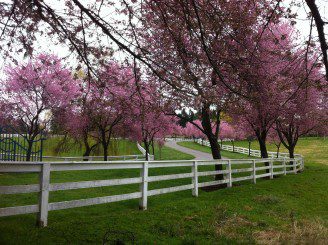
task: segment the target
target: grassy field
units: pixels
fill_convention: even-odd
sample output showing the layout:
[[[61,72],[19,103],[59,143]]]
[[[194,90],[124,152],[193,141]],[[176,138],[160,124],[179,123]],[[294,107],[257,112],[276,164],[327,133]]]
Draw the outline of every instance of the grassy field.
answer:
[[[188,160],[194,159],[194,156],[181,152],[169,147],[165,146],[164,146],[160,148],[157,145],[155,148],[155,160],[177,160],[181,159]]]
[[[303,137],[305,138],[300,138],[296,146],[295,152],[301,154],[306,157],[305,158],[306,162],[310,164],[315,163],[324,164],[328,165],[328,138],[325,139],[321,137]],[[248,142],[246,141],[237,141],[236,143],[235,141],[235,146],[239,146],[243,147],[248,148]],[[251,144],[251,148],[254,149],[260,149],[257,141],[253,141]],[[268,150],[271,151],[276,151],[276,146],[273,144],[268,144]],[[283,152],[288,152],[286,148],[282,145],[280,151]],[[231,142],[224,142],[224,144],[228,144],[232,145]]]
[[[328,166],[324,165],[328,158],[327,153],[317,149],[315,140],[320,147],[328,147],[328,141],[313,138],[301,140],[305,150],[300,152],[301,147],[296,151],[306,156],[305,170],[302,174],[282,176],[273,180],[259,180],[255,186],[249,182],[239,183],[230,189],[223,189],[211,192],[200,191],[198,198],[192,197],[190,191],[186,191],[150,197],[147,211],[138,211],[138,200],[131,200],[114,203],[56,211],[50,211],[49,216],[49,227],[42,229],[35,227],[36,215],[31,214],[0,218],[0,244],[73,244],[102,243],[107,232],[127,232],[133,234],[137,244],[237,244],[261,243],[270,244],[279,242],[311,244],[324,244],[328,235]],[[67,191],[50,192],[50,202],[111,195],[138,191],[138,185],[127,185],[116,187],[107,187]],[[113,171],[93,171],[65,172],[51,173],[51,183],[61,182],[131,177],[140,175],[137,171],[117,170]],[[0,207],[35,204],[37,200],[37,194],[0,195]],[[25,184],[38,183],[37,174],[1,174],[0,179],[0,185]],[[151,170],[149,175],[156,175],[191,171],[187,168],[180,167]],[[190,183],[190,180],[179,180],[150,183],[151,189]],[[179,153],[168,148],[162,148],[162,158],[179,157]],[[190,159],[190,155],[181,155],[181,158]]]
[[[64,144],[61,144],[63,137],[49,137],[44,141],[43,150],[43,155],[48,156],[82,156],[84,152],[84,146],[76,142],[70,138],[67,139]],[[109,146],[108,154],[109,156],[132,155],[140,155],[141,153],[138,149],[136,143],[132,141],[123,139],[119,139],[117,140],[113,140]],[[194,157],[190,155],[177,151],[168,147],[164,146],[160,148],[156,144],[155,151],[155,160],[171,160],[183,158],[184,159],[193,159]],[[101,147],[98,147],[90,154],[96,156],[103,156]]]
[[[58,136],[56,137],[50,137],[45,140],[43,144],[43,155],[48,156],[82,156],[84,152],[84,145],[74,141],[75,139],[69,138],[62,144],[63,137]],[[119,155],[128,155],[141,154],[137,147],[136,143],[131,141],[122,139],[117,140],[113,139],[109,145],[108,154],[112,156]],[[97,147],[90,155],[103,155],[101,147]]]
[[[325,139],[321,137],[303,137],[305,138],[300,138],[296,147],[295,152],[301,154],[305,157],[306,162],[310,164],[316,163],[328,165],[328,138]],[[178,144],[185,147],[205,152],[209,153],[211,152],[210,148],[206,146],[202,146],[196,143],[192,142],[179,142]],[[226,151],[221,151],[222,156],[229,158],[246,158],[249,156]],[[248,149],[248,141],[236,141],[235,146],[243,147]],[[259,150],[260,149],[259,145],[257,141],[253,141],[251,144],[251,149]],[[277,149],[275,145],[267,143],[268,151],[276,151]],[[282,144],[279,152],[288,152],[286,148]],[[233,143],[227,141],[222,144],[231,145]]]

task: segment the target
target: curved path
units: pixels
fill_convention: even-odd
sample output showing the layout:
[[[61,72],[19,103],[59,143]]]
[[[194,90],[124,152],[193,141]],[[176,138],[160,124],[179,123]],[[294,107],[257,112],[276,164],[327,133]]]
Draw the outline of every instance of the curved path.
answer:
[[[178,145],[176,141],[165,141],[165,146],[167,146],[177,150],[181,152],[189,154],[195,156],[194,160],[213,160],[213,158],[211,154],[188,148]]]

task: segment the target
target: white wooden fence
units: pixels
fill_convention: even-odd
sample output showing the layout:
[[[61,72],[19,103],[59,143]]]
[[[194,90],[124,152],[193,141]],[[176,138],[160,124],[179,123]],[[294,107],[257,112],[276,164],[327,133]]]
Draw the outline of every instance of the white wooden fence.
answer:
[[[139,150],[144,156],[145,158],[146,154],[146,150],[137,142],[137,146]],[[148,153],[148,160],[154,160],[154,155],[152,155]]]
[[[198,138],[190,138],[174,137],[169,137],[165,138],[166,141],[170,141],[183,142],[183,141],[192,142],[196,140],[198,140]],[[229,141],[229,142],[232,140],[225,138],[223,139],[219,139],[222,140],[224,142]]]
[[[75,157],[67,156],[42,156],[42,160],[49,161],[86,161],[84,160],[91,161],[103,161],[104,157],[105,156],[73,156]],[[134,155],[130,155],[112,156],[107,156],[108,160],[108,161],[121,160],[145,160],[145,155],[143,154],[138,154]],[[16,158],[16,161],[20,159],[20,158],[23,159],[27,156],[26,155],[20,154],[15,154]],[[8,156],[8,154],[4,154],[0,153],[0,161],[3,160],[3,156]],[[37,161],[41,161],[40,156],[39,158],[38,156]]]
[[[188,141],[186,142],[195,141],[193,139],[187,138],[182,138],[178,137],[176,138],[165,138],[166,141],[174,141],[179,142]]]
[[[230,145],[220,144],[222,150],[224,150],[252,156],[257,157],[261,157],[261,151],[259,150],[250,149],[241,147],[234,146],[234,147]],[[277,152],[268,151],[268,156],[271,158],[283,157],[284,158],[289,158],[289,153],[287,153],[279,152],[277,155]],[[198,139],[195,141],[199,144],[210,147],[210,145],[209,141],[200,139]],[[299,154],[295,154],[295,158],[302,158],[302,155]]]
[[[81,161],[85,160],[92,161],[103,161],[104,157],[105,156],[82,156],[72,157],[66,156],[62,157],[58,156],[43,156],[43,160],[50,161]],[[137,154],[139,155],[132,155],[112,156],[107,156],[108,160],[108,161],[121,160],[125,161],[126,160],[145,160],[145,155],[141,154]]]
[[[39,193],[39,202],[34,205],[21,206],[0,208],[0,216],[8,216],[21,214],[34,213],[38,213],[38,222],[40,226],[47,226],[48,218],[48,212],[54,210],[58,210],[107,203],[131,199],[139,199],[139,207],[144,210],[147,209],[147,199],[150,196],[191,189],[194,196],[198,196],[198,188],[203,187],[226,183],[228,187],[232,187],[234,182],[250,180],[255,183],[258,178],[270,177],[271,179],[276,175],[285,175],[288,173],[296,173],[304,168],[303,158],[293,159],[279,158],[269,159],[238,159],[203,161],[184,160],[178,161],[119,161],[107,162],[101,161],[85,162],[12,162],[0,161],[0,173],[22,173],[35,172],[40,174],[40,183],[29,185],[0,186],[0,194],[9,194],[30,193],[35,192]],[[122,185],[139,184],[140,188],[138,192],[117,195],[49,203],[49,192],[55,191]],[[61,171],[92,170],[112,170],[115,169],[135,169],[140,172],[140,177],[115,179],[97,180],[60,183],[51,183],[50,178],[51,172]],[[177,179],[192,179],[189,184],[165,188],[148,190],[148,183]],[[190,171],[183,173],[155,176],[150,176],[148,170],[155,168],[171,168],[174,167],[190,167]],[[224,165],[224,170],[219,171],[200,171],[199,167],[207,165]],[[220,174],[226,175],[223,180],[212,180],[208,182],[200,182],[198,177],[205,176],[213,176]],[[263,166],[265,162],[270,162],[269,166]],[[240,173],[248,174],[249,175],[240,177]],[[269,174],[263,171],[269,170]]]
[[[69,156],[42,156],[42,160],[51,161],[103,161],[104,157],[105,156],[73,156],[75,157]],[[113,156],[107,156],[108,161],[121,160],[125,161],[126,160],[146,160],[146,151],[138,142],[137,145],[138,149],[142,154],[129,155]],[[15,154],[15,157],[16,161],[20,161],[20,159],[24,159],[27,155],[19,154]],[[9,154],[0,153],[0,160],[6,160],[2,158],[5,156],[6,157],[11,154]],[[154,156],[150,154],[148,154],[149,160],[154,160]],[[41,161],[40,157],[37,157],[35,161]]]
[[[104,157],[105,156],[85,156],[71,157],[65,156],[67,157],[51,156],[43,156],[43,159],[49,161],[81,161],[85,160],[92,161],[103,161]],[[137,145],[138,149],[142,154],[129,155],[113,156],[107,156],[108,160],[109,161],[124,160],[122,161],[129,160],[146,160],[146,151],[138,142]],[[149,160],[154,160],[154,156],[150,154],[148,154]]]

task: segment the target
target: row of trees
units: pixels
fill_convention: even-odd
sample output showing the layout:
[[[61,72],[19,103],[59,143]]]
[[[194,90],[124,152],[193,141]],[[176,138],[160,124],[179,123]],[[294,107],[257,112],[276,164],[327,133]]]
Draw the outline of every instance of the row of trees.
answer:
[[[199,1],[194,0],[182,1],[173,0],[153,1],[115,1],[121,4],[109,1],[96,1],[85,7],[79,0],[74,0],[66,3],[61,11],[55,11],[47,1],[33,1],[28,6],[17,0],[14,5],[2,5],[8,24],[4,30],[10,38],[22,41],[24,47],[31,55],[38,32],[37,25],[48,24],[41,28],[42,32],[69,46],[71,51],[75,51],[85,66],[85,78],[74,79],[79,81],[80,93],[69,108],[59,109],[55,114],[79,118],[69,128],[86,128],[84,134],[96,138],[105,150],[114,132],[124,131],[129,126],[134,125],[127,135],[150,142],[161,134],[170,134],[171,126],[166,127],[165,120],[171,121],[168,116],[174,116],[192,125],[209,140],[214,159],[221,159],[220,148],[218,142],[224,114],[231,118],[229,122],[237,134],[254,135],[259,142],[262,157],[267,157],[266,144],[270,130],[277,129],[280,137],[292,153],[299,136],[327,122],[327,83],[322,71],[321,54],[311,38],[305,43],[299,43],[293,26],[294,18],[290,10],[281,6],[281,1],[260,0],[230,1],[213,0]],[[126,53],[125,65],[105,62],[113,43]],[[108,17],[108,11],[113,8],[123,16],[117,19]],[[11,32],[11,28],[19,20],[25,20],[19,23],[19,31]],[[111,41],[110,46],[105,42],[107,38]]]
[[[166,135],[173,133],[177,126],[176,121],[170,116],[165,114],[169,105],[162,100],[155,83],[151,83],[147,81],[136,81],[139,77],[132,68],[123,66],[113,62],[108,63],[98,70],[98,80],[92,80],[81,71],[73,72],[63,66],[60,59],[53,55],[40,54],[36,59],[30,61],[26,64],[22,64],[7,69],[7,78],[2,81],[1,102],[1,114],[2,122],[14,126],[23,134],[27,134],[29,145],[27,151],[27,159],[29,161],[34,139],[40,134],[42,130],[56,129],[55,132],[61,134],[67,134],[83,144],[85,149],[84,156],[89,156],[96,146],[101,145],[104,160],[107,160],[109,146],[113,137],[125,137],[143,143],[148,154],[150,150],[150,145],[154,145],[154,140],[160,140]]]
[[[218,1],[187,1],[179,4],[175,1],[146,2],[142,9],[147,9],[143,24],[149,32],[145,33],[141,31],[138,36],[146,35],[139,42],[145,39],[150,59],[160,65],[160,81],[164,86],[171,82],[166,88],[169,94],[173,86],[176,99],[182,101],[179,105],[187,106],[197,111],[197,115],[201,123],[196,123],[191,115],[178,114],[205,134],[210,143],[213,157],[220,160],[221,156],[218,142],[220,133],[221,114],[231,115],[234,128],[256,137],[260,145],[262,158],[268,157],[266,145],[270,129],[276,128],[283,143],[289,150],[292,157],[298,138],[312,129],[327,124],[327,86],[322,71],[318,53],[311,42],[304,46],[297,43],[296,32],[292,23],[283,17],[284,13],[279,4],[273,5],[266,1],[244,1],[237,6],[235,1],[224,2]]]
[[[131,67],[124,67],[116,63],[112,62],[102,67],[99,71],[99,80],[90,81],[89,77],[79,70],[74,73],[62,65],[57,56],[43,54],[28,63],[7,69],[7,79],[2,83],[3,87],[1,104],[2,108],[2,119],[26,132],[29,140],[28,153],[32,148],[32,143],[44,128],[52,123],[52,128],[56,128],[59,133],[67,133],[78,141],[82,142],[85,150],[84,156],[89,156],[96,146],[101,145],[104,159],[107,160],[108,147],[113,137],[124,137],[143,142],[147,152],[150,152],[150,145],[154,146],[154,141],[173,134],[193,138],[205,138],[202,121],[197,118],[202,118],[202,113],[192,110],[184,110],[176,115],[185,120],[179,127],[176,119],[168,115],[175,110],[174,106],[162,97],[155,83],[142,81]],[[307,134],[314,130],[319,131],[324,129],[327,111],[324,95],[319,87],[302,86],[294,97],[282,106],[278,104],[267,104],[270,100],[274,101],[283,91],[272,91],[267,88],[262,90],[261,97],[251,103],[245,99],[240,99],[226,104],[225,110],[230,116],[223,116],[226,120],[221,122],[222,112],[211,123],[211,131],[218,139],[229,139],[234,140],[250,138],[257,138],[260,144],[262,157],[267,157],[266,143],[268,139],[280,146],[280,141],[289,151],[290,157],[294,158],[294,150],[299,137]],[[279,89],[273,86],[269,89]]]

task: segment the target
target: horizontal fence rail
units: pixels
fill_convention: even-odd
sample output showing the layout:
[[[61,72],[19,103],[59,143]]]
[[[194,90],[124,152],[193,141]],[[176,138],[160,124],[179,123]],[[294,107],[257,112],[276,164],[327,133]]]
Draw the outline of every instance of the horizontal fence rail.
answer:
[[[137,141],[137,146],[140,152],[145,156],[146,156],[146,151]],[[154,155],[152,155],[148,153],[148,160],[154,160]]]
[[[8,186],[0,186],[0,194],[39,193],[39,203],[32,205],[0,208],[0,216],[8,216],[21,214],[34,213],[38,213],[38,222],[41,227],[47,226],[48,220],[48,212],[54,210],[58,210],[100,204],[132,199],[139,199],[139,208],[146,211],[148,197],[168,193],[186,190],[192,190],[192,195],[197,197],[199,188],[221,184],[225,184],[231,188],[234,182],[245,181],[251,181],[255,184],[257,179],[262,178],[272,178],[277,175],[285,175],[289,173],[297,174],[303,167],[303,158],[292,159],[282,158],[269,158],[267,159],[235,159],[213,160],[209,161],[203,160],[151,161],[117,161],[107,162],[103,161],[81,162],[12,162],[0,161],[0,173],[23,173],[34,172],[39,173],[40,179],[38,184]],[[61,171],[100,170],[124,169],[134,169],[140,173],[139,177],[129,178],[98,180],[59,183],[50,183],[50,176],[51,172]],[[49,192],[109,186],[127,185],[129,184],[139,184],[139,191],[132,193],[75,200],[49,203]],[[183,185],[149,190],[148,183],[161,181],[174,180],[177,179],[191,179],[190,183]],[[182,173],[153,176],[149,174],[149,169],[164,168],[174,168],[177,167],[190,167],[190,171]],[[213,166],[216,165],[222,165],[224,170],[216,171],[201,171],[202,166]],[[206,176],[214,176],[219,174],[224,175],[224,178],[219,180],[201,181],[199,178]],[[246,176],[239,176],[240,173],[246,173]]]
[[[164,141],[169,141],[184,142],[182,141],[192,142],[198,140],[198,138],[190,138],[174,137],[168,137],[164,139],[166,140]],[[232,140],[228,139],[224,138],[226,139],[222,139],[223,142],[229,141],[229,142]]]
[[[237,153],[243,154],[256,157],[261,157],[261,151],[247,148],[234,146],[230,145],[220,144],[221,149],[224,150]],[[280,153],[269,151],[268,152],[268,156],[271,158],[279,158],[277,157],[289,158],[289,153],[279,152]],[[201,145],[210,147],[210,145],[209,141],[200,139],[197,139],[195,142]],[[295,154],[295,158],[302,158],[302,155],[298,154]]]
[[[72,156],[74,157],[68,156],[42,156],[42,159],[47,161],[102,161],[104,158],[104,156]],[[145,155],[141,154],[137,154],[135,155],[131,155],[111,156],[107,156],[108,160],[108,161],[119,160],[145,160]],[[18,159],[26,157],[26,155],[22,154],[15,154],[16,158]],[[2,158],[2,153],[0,153],[0,162]],[[39,157],[37,160],[37,161],[41,160]]]
[[[102,161],[104,158],[104,156],[80,156],[76,157],[62,156],[64,157],[58,156],[43,156],[43,159],[48,160],[69,161]],[[121,160],[125,161],[126,160],[146,160],[145,153],[146,155],[146,151],[138,142],[137,145],[138,149],[142,154],[129,155],[113,156],[107,156],[108,161]],[[150,160],[154,160],[154,156],[149,154],[148,153],[149,159]]]
[[[103,161],[104,157],[105,156],[42,156],[42,160],[41,157],[35,158],[32,159],[35,161],[66,161]],[[127,155],[113,156],[107,156],[108,161],[124,160],[146,160],[146,151],[138,142],[137,145],[138,149],[142,154]],[[27,155],[23,154],[0,153],[0,161],[5,160],[4,157],[6,157],[11,156],[12,160],[11,161],[23,161],[23,160],[26,156]],[[148,159],[150,160],[154,160],[154,156],[150,154],[148,154]]]
[[[195,141],[193,139],[187,138],[180,138],[176,137],[178,138],[165,138],[165,141],[174,141],[179,142],[188,141],[186,142]]]
[[[104,156],[86,156],[72,157],[68,157],[62,156],[64,157],[56,156],[43,156],[43,159],[46,160],[50,160],[69,161],[84,161],[82,160],[89,161],[102,161],[104,158]],[[107,156],[108,161],[119,160],[145,160],[145,156],[142,154],[138,154],[140,155],[131,155],[113,156]]]

